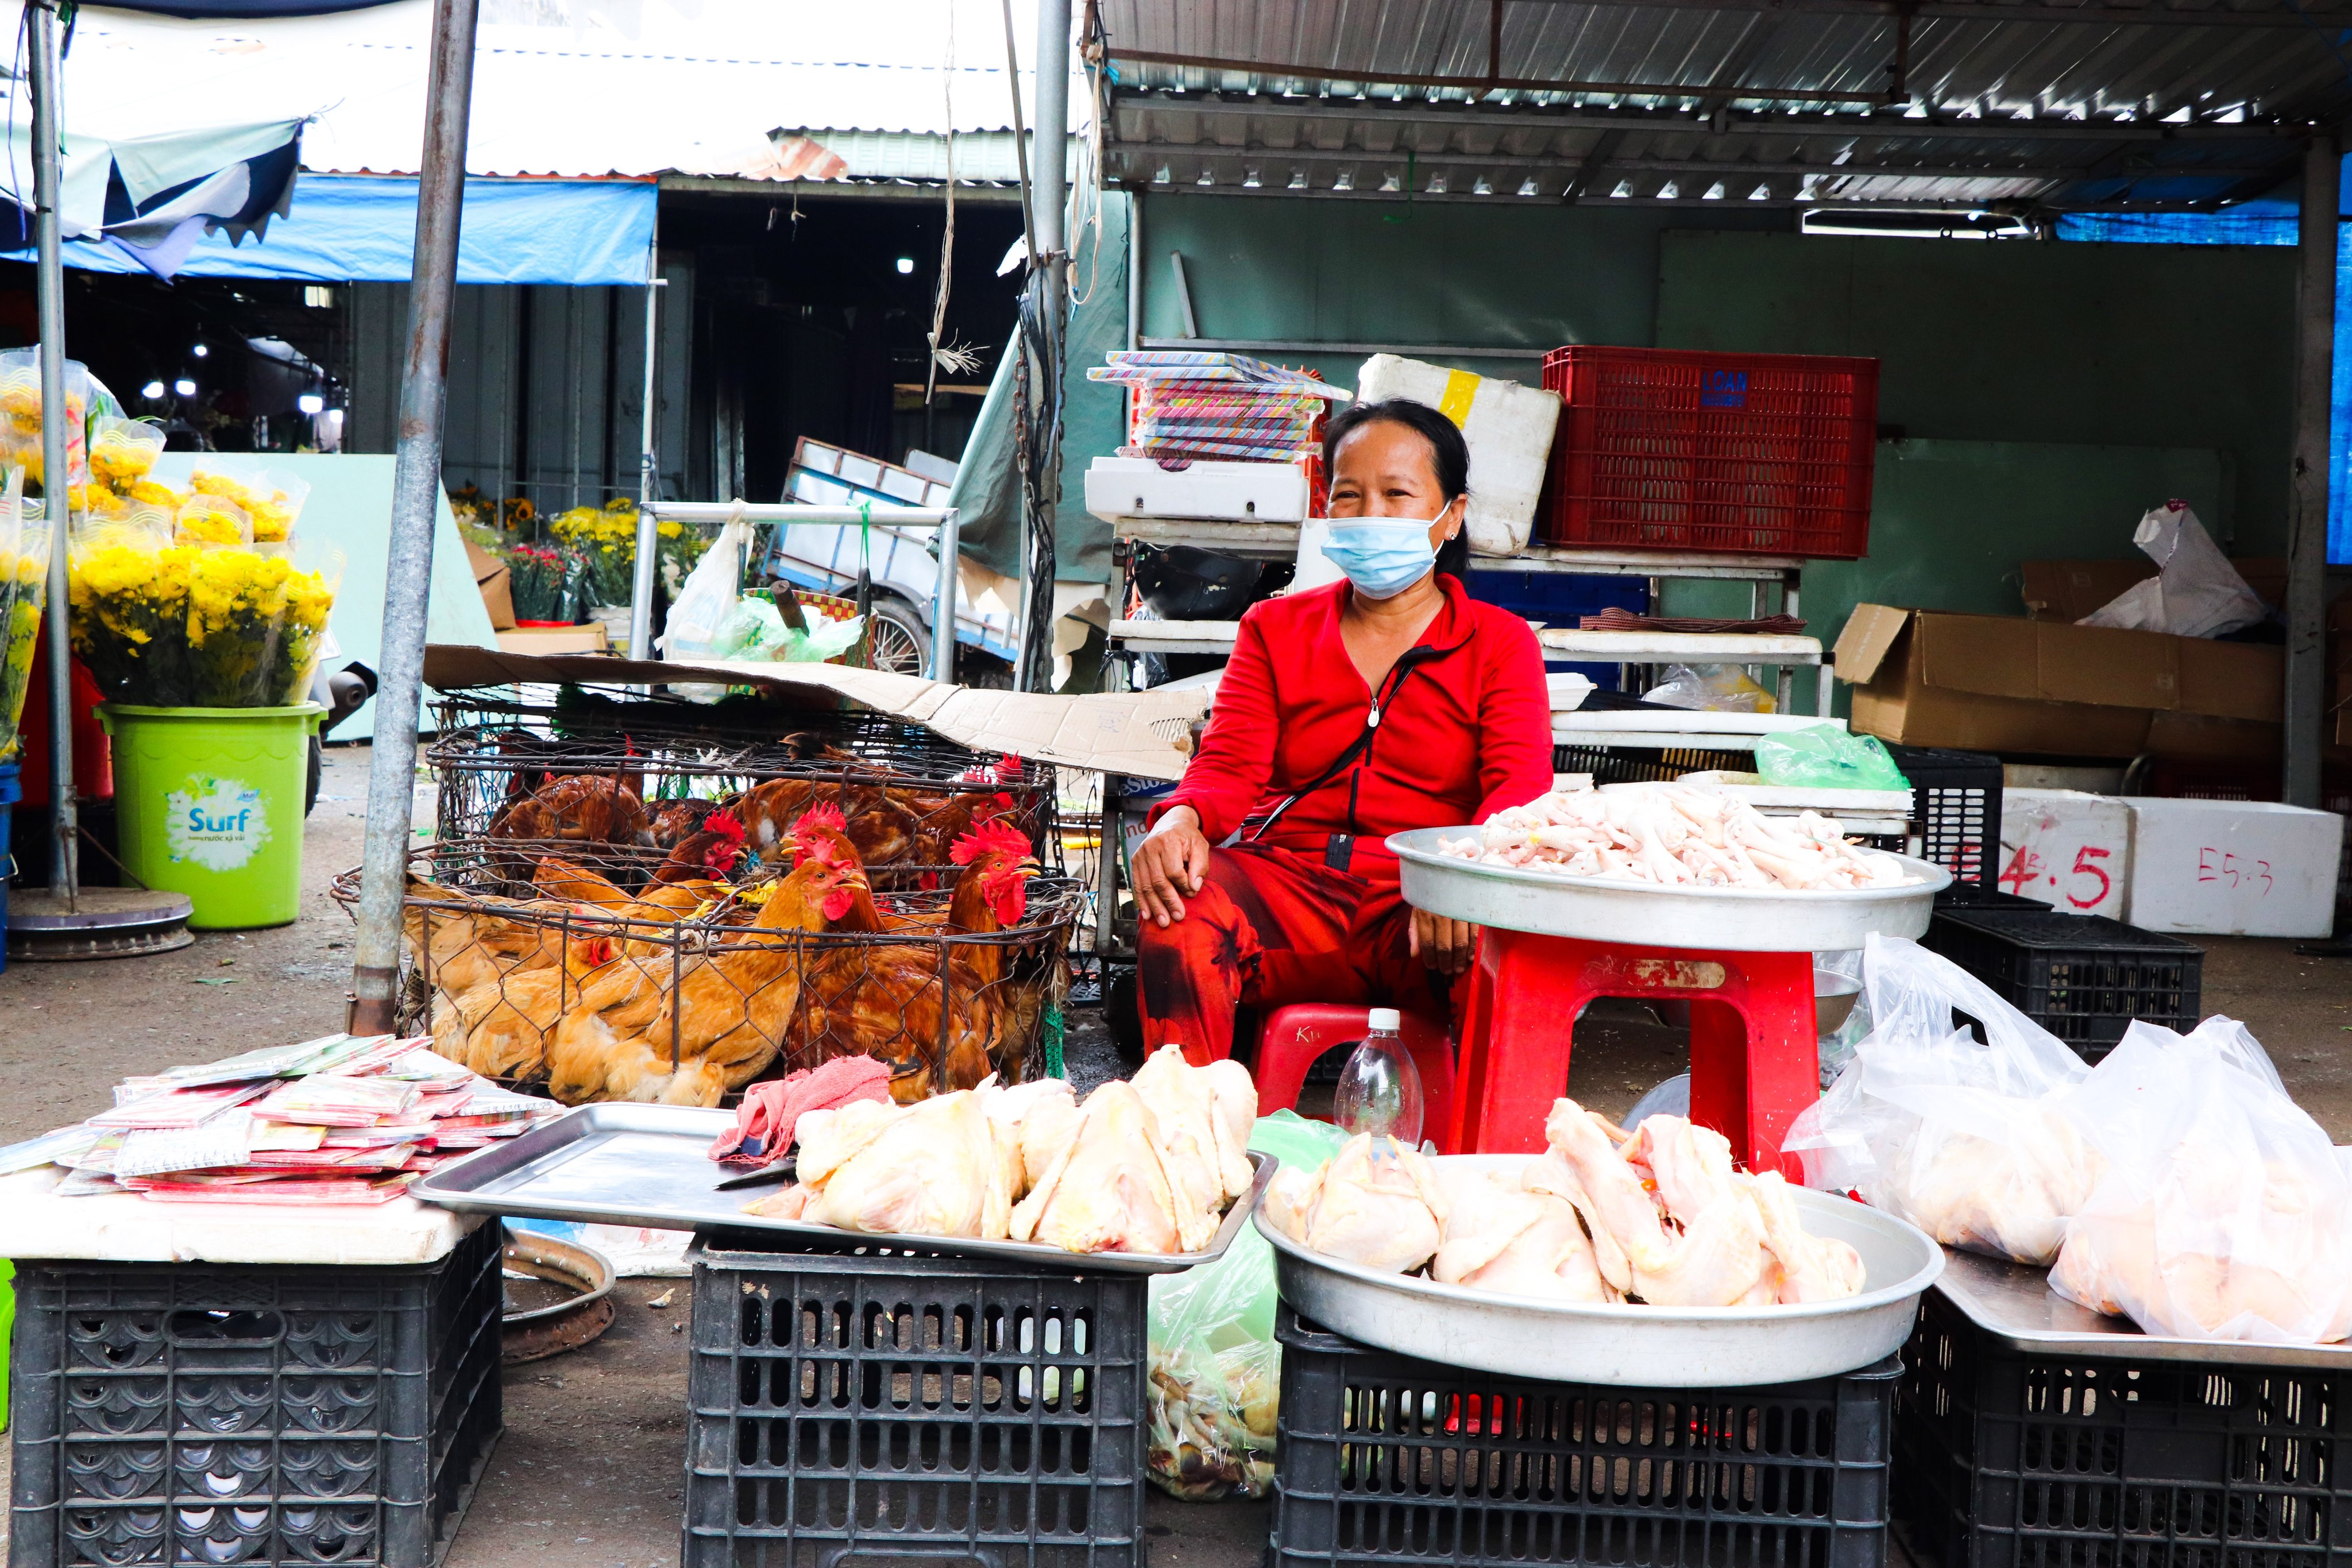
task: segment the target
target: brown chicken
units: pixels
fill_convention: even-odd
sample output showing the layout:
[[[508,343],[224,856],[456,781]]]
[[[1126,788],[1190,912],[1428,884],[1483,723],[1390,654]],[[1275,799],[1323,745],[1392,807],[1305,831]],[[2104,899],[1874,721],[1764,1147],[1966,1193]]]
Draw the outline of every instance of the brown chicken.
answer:
[[[618,778],[598,775],[571,774],[554,777],[528,795],[509,799],[494,817],[488,830],[490,838],[547,842],[653,846],[651,818],[636,791]]]
[[[549,1037],[568,1010],[581,1002],[583,982],[616,959],[615,946],[608,938],[575,938],[562,949],[562,963],[494,977],[462,991],[439,993],[433,1005],[431,1030],[437,1053],[488,1078],[508,1079],[533,1077],[546,1065]]]
[[[738,874],[746,857],[746,832],[740,820],[729,810],[708,814],[701,827],[672,847],[667,858],[653,873],[655,883],[685,883],[713,879],[730,880]]]
[[[674,978],[668,960],[623,958],[583,982],[578,1002],[558,1022],[549,1052],[551,1092],[568,1104],[616,1100],[715,1106],[724,1091],[740,1087],[773,1060],[803,993],[803,955],[787,932],[823,931],[848,911],[854,893],[864,882],[863,869],[827,843],[803,844],[793,870],[772,886],[755,922],[735,943],[693,957]]]
[[[996,1069],[1001,1033],[1013,1024],[988,991],[1001,974],[1001,953],[973,956],[984,944],[872,942],[836,947],[812,964],[793,1030],[793,1064],[807,1067],[841,1055],[864,1054],[891,1065],[893,1099],[903,1104],[975,1086]],[[953,932],[993,932],[1018,923],[1025,910],[1025,884],[1037,868],[1025,837],[1000,824],[956,844],[953,856],[963,868],[951,895],[943,930]],[[803,816],[801,832],[841,853],[847,847],[835,813],[821,805]],[[869,900],[845,909],[835,930],[883,935],[892,929],[877,917]],[[941,946],[950,950],[942,975]]]
[[[655,846],[666,850],[672,849],[702,829],[706,818],[719,808],[720,802],[692,798],[664,801],[652,807],[651,826]]]
[[[871,869],[906,858],[913,847],[920,824],[915,814],[881,785],[818,778],[789,777],[770,780],[744,792],[730,806],[746,830],[746,847],[766,861],[786,842],[802,816],[820,803],[834,807],[845,818],[841,828],[858,853],[861,864]]]
[[[403,932],[414,963],[426,984],[454,994],[511,973],[548,967],[558,963],[562,946],[561,931],[532,917],[553,906],[541,901],[454,893],[429,879],[411,874],[403,912]]]
[[[586,931],[585,934],[614,937],[620,953],[637,957],[668,952],[674,942],[658,927],[672,926],[732,892],[728,884],[700,879],[648,885],[642,897],[633,898],[595,870],[552,857],[541,858],[533,879],[536,888],[553,898],[593,908],[613,921]]]

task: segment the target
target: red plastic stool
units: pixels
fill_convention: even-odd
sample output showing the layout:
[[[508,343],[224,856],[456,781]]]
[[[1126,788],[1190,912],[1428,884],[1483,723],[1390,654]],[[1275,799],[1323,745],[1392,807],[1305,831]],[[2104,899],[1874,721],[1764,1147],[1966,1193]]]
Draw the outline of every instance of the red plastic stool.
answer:
[[[1568,1083],[1572,1024],[1591,1000],[1601,995],[1685,1000],[1691,1005],[1692,1118],[1728,1137],[1736,1156],[1753,1171],[1780,1168],[1792,1179],[1801,1178],[1795,1159],[1782,1160],[1780,1143],[1797,1115],[1819,1095],[1811,954],[1806,952],[1748,952],[1643,947],[1531,934],[1490,927],[1484,930],[1464,1015],[1462,1052],[1450,1148],[1469,1152],[1541,1152],[1545,1117]]]
[[[1319,1004],[1285,1005],[1272,1013],[1263,1027],[1253,1073],[1257,1089],[1259,1114],[1296,1107],[1308,1069],[1320,1056],[1336,1046],[1362,1039],[1369,1030],[1368,1007]],[[1402,1013],[1399,1038],[1419,1072],[1424,1096],[1423,1135],[1449,1152],[1455,1071],[1454,1046],[1442,1025],[1406,1011]]]

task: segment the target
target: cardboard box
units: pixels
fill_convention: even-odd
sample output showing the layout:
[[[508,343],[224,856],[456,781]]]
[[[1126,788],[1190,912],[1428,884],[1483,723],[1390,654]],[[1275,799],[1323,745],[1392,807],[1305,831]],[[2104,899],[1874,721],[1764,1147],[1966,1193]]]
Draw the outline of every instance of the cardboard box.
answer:
[[[2141,753],[2205,757],[2275,755],[2281,704],[2283,649],[2010,617],[1923,611],[1868,604],[1856,606],[1834,648],[1837,676],[1853,683],[1853,728],[1892,742],[1988,752],[2127,758]]]
[[[515,627],[516,620],[512,602],[510,572],[507,564],[471,540],[466,540],[465,548],[478,590],[481,595],[494,631],[506,631]]]
[[[2332,931],[2338,864],[2346,818],[2335,813],[2261,802],[2130,797],[2131,865],[2126,921],[2157,931],[2284,937],[2326,937]]]
[[[604,624],[593,622],[579,626],[553,627],[512,627],[496,632],[498,647],[502,652],[540,655],[586,654],[609,656],[610,647]],[[615,679],[615,676],[598,679]]]
[[[2027,561],[2021,564],[2021,594],[2030,619],[2072,623],[2091,615],[2134,584],[2158,574],[2157,564],[2143,554],[2126,559]],[[2287,563],[2284,558],[2234,558],[2231,563],[2252,589],[2268,604],[2277,605],[2284,601]]]
[[[2130,862],[2130,811],[2124,799],[2065,789],[2004,788],[2000,828],[2001,860],[1998,885],[2004,892],[2036,900],[2063,912],[2121,918],[2126,906]]]

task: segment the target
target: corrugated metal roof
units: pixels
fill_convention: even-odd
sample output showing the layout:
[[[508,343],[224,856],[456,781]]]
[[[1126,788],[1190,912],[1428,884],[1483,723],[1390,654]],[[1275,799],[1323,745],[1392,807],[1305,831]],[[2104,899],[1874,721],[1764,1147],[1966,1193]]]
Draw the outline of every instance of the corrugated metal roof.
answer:
[[[2333,40],[2352,12],[2294,0],[2168,6],[2003,0],[1105,0],[1103,16],[1118,81],[1104,155],[1108,178],[1136,185],[1358,196],[1412,189],[1419,198],[1643,202],[1980,204],[2014,199],[2060,206],[2210,204],[2266,189],[2291,172],[2314,123],[2335,123],[2352,104],[2352,65]]]
[[[474,174],[642,177],[668,172],[773,178],[778,128],[830,127],[826,143],[860,178],[944,178],[943,132],[951,121],[959,134],[958,179],[1009,180],[1012,110],[999,0],[857,0],[854,5],[776,6],[772,0],[702,0],[692,16],[649,0],[633,37],[600,18],[582,26],[525,26],[485,20],[478,34],[467,167]],[[278,113],[318,115],[303,143],[306,166],[333,172],[414,173],[421,146],[431,0],[401,3],[318,18],[195,22],[93,7],[81,10],[66,72],[67,124],[102,121],[112,134]],[[1033,88],[1034,0],[1014,6],[1024,62],[1020,89],[1026,119]],[[938,176],[911,172],[935,146]],[[488,16],[513,16],[530,7],[491,7]],[[949,16],[954,23],[954,69],[950,69]]]

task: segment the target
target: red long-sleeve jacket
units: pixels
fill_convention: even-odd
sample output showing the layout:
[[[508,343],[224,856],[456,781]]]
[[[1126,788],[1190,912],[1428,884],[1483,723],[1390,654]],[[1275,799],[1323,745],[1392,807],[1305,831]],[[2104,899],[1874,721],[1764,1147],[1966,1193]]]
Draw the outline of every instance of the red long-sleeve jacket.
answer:
[[[1217,843],[1322,776],[1372,724],[1368,749],[1332,781],[1300,796],[1258,840],[1321,858],[1331,835],[1356,836],[1353,868],[1359,875],[1394,876],[1394,860],[1380,845],[1393,831],[1476,823],[1496,810],[1525,803],[1549,788],[1552,776],[1549,701],[1539,646],[1525,622],[1502,609],[1469,599],[1456,578],[1440,574],[1445,605],[1384,684],[1377,721],[1372,723],[1373,697],[1341,644],[1339,616],[1349,586],[1344,583],[1259,603],[1244,614],[1200,751],[1175,792],[1153,813],[1153,819],[1180,803],[1193,807],[1211,843]]]

